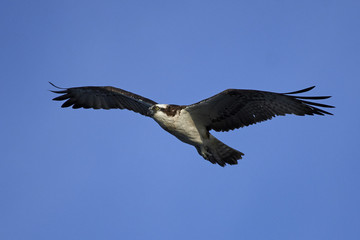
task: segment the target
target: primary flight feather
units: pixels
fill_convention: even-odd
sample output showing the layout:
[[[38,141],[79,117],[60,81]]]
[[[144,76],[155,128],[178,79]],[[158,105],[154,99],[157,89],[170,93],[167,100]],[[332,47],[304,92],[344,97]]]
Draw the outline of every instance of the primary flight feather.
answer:
[[[226,145],[213,136],[209,131],[211,130],[220,131],[227,131],[268,120],[276,116],[288,114],[293,114],[302,116],[307,115],[332,115],[332,114],[320,108],[333,108],[333,106],[314,102],[307,100],[321,100],[329,98],[331,96],[297,96],[296,94],[307,92],[313,89],[314,86],[302,90],[285,93],[278,93],[254,90],[228,89],[214,96],[194,104],[188,105],[159,104],[154,101],[136,94],[117,88],[108,86],[104,87],[98,87],[90,86],[86,87],[60,88],[50,83],[59,90],[53,92],[61,95],[52,99],[58,101],[65,101],[62,105],[62,107],[104,109],[127,109],[152,118],[164,129],[182,141],[194,146],[202,157],[212,163],[216,163],[221,166],[237,164],[237,160],[242,158],[244,154]]]

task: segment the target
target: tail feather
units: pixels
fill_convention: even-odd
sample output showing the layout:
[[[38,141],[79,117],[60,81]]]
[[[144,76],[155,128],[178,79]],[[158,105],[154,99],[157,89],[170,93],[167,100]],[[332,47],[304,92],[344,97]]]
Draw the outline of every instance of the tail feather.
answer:
[[[198,149],[200,155],[201,155],[207,160],[214,164],[218,164],[223,167],[227,164],[234,165],[238,163],[237,159],[242,159],[243,153],[236,150],[228,146],[220,141],[216,138],[214,136],[210,135],[209,141],[203,146],[202,145],[202,149]]]

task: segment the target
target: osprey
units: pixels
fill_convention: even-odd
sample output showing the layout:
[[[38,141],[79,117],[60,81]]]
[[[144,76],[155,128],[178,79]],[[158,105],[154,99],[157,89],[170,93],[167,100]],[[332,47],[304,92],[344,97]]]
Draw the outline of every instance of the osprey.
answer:
[[[302,90],[285,93],[277,93],[265,91],[234,89],[229,89],[211,97],[194,104],[188,105],[159,104],[154,101],[136,94],[117,88],[109,86],[100,87],[90,86],[85,87],[63,88],[58,87],[51,83],[50,84],[61,90],[51,91],[60,95],[52,100],[61,101],[66,100],[61,107],[83,108],[104,109],[127,109],[152,118],[164,129],[182,141],[195,147],[200,155],[205,159],[214,164],[218,164],[221,166],[237,164],[237,160],[242,158],[244,154],[226,145],[213,136],[209,131],[211,130],[220,131],[227,131],[247,126],[270,119],[278,115],[293,114],[302,116],[307,115],[318,115],[333,114],[316,107],[329,108],[333,108],[333,106],[307,101],[307,99],[314,100],[328,99],[331,96],[318,96],[312,97],[306,96],[295,96],[295,94],[303,93],[312,90],[315,86],[310,87]]]

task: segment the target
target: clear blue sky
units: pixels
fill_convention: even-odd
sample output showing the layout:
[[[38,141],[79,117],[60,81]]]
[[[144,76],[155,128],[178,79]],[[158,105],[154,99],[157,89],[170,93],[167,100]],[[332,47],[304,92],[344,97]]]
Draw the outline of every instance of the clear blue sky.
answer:
[[[355,239],[360,239],[360,149],[359,145],[360,27],[360,1],[204,1],[45,1],[3,0],[0,4],[0,81],[1,114],[0,161],[0,238],[5,240],[135,239]],[[184,144],[160,128],[152,119],[124,110],[86,110],[60,109],[60,103],[51,100],[54,96],[48,81],[63,87],[94,85],[111,85],[140,94],[161,103],[190,104],[211,96],[227,88],[254,89],[282,92],[298,90],[313,85],[317,86],[311,93],[315,95],[333,95],[325,103],[335,105],[334,116],[301,117],[287,116],[231,132],[214,134],[228,145],[246,153],[238,165],[222,168],[203,160],[192,146]]]

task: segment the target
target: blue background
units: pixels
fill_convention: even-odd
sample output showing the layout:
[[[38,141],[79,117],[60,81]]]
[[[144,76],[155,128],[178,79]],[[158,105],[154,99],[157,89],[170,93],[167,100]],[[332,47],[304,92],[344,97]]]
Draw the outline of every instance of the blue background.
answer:
[[[0,194],[0,239],[68,239],[354,239],[359,239],[360,165],[359,129],[360,27],[359,1],[258,1],[47,1],[3,0],[0,4],[0,69],[1,127]],[[323,103],[335,105],[334,116],[279,117],[267,122],[225,133],[213,133],[224,142],[246,154],[238,165],[222,168],[203,160],[192,146],[184,144],[160,128],[152,119],[124,110],[85,110],[61,109],[59,101],[54,103],[48,80],[62,87],[98,85],[111,85],[148,97],[160,103],[190,104],[211,96],[227,88],[255,89],[279,92],[293,91],[314,85],[318,86],[308,95],[333,95]]]

